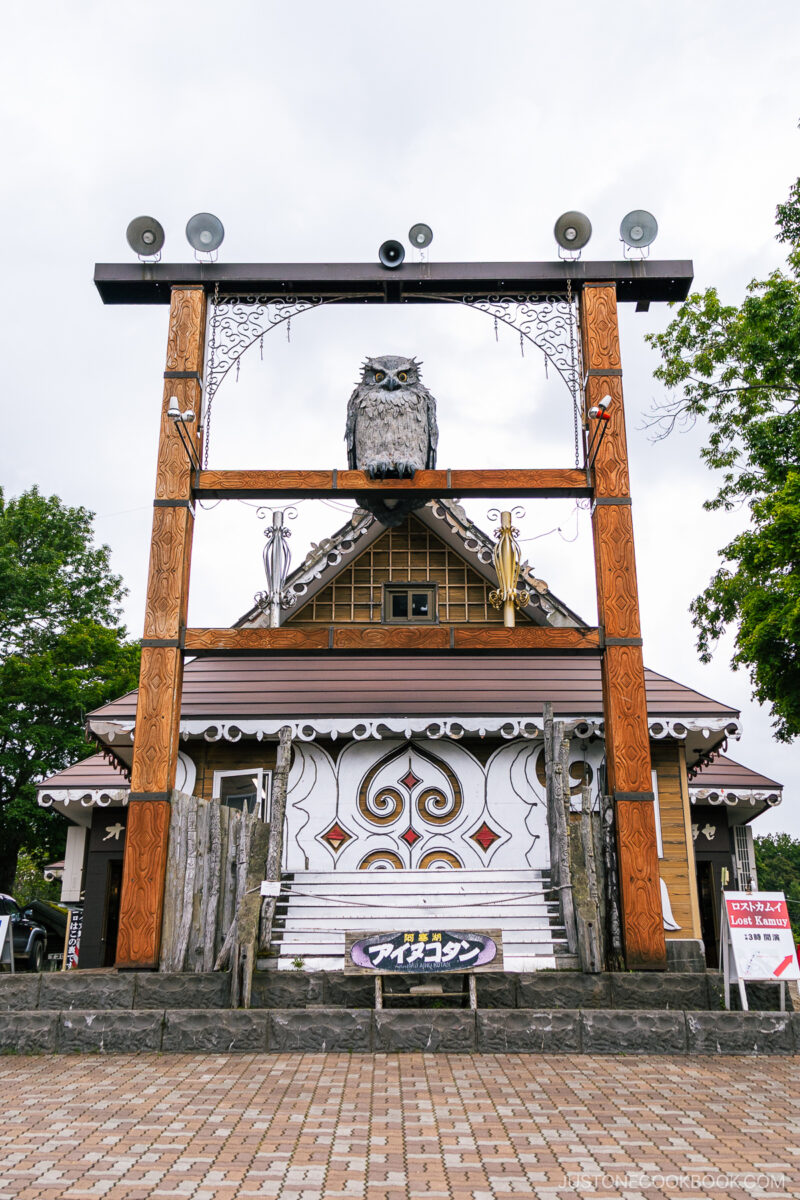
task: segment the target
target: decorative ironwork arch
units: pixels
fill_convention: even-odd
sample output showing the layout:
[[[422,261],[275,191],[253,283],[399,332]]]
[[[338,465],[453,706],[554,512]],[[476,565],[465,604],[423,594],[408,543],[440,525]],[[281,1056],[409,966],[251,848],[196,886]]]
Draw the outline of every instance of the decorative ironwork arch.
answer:
[[[208,324],[207,348],[204,375],[204,411],[205,433],[204,465],[207,467],[211,412],[214,397],[225,377],[238,364],[245,352],[280,325],[290,328],[292,318],[321,307],[339,303],[355,303],[370,297],[356,294],[301,297],[255,294],[245,295],[215,292]],[[570,292],[566,294],[501,295],[430,296],[430,302],[459,304],[493,318],[496,332],[499,321],[519,333],[521,349],[527,341],[536,347],[555,368],[570,392],[576,417],[582,385],[577,305]]]

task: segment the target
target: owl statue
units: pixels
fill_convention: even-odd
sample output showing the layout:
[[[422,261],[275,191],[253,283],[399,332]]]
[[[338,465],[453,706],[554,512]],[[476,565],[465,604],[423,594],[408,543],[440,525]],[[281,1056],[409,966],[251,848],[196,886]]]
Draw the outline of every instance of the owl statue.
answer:
[[[365,360],[361,378],[349,401],[345,436],[349,468],[363,470],[372,478],[395,478],[412,477],[417,470],[435,467],[438,436],[435,399],[419,379],[419,364],[411,357],[383,356]],[[359,504],[373,513],[386,525],[399,525],[408,512],[425,502],[419,500],[383,498],[367,494],[357,496]]]

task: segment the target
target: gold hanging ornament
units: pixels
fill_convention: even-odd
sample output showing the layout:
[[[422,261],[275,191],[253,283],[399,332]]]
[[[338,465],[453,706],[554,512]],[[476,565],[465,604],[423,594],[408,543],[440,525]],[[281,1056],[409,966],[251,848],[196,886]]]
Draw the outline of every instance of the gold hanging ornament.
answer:
[[[489,601],[497,609],[503,608],[504,627],[515,627],[515,608],[523,608],[528,604],[529,594],[527,590],[519,590],[518,585],[521,566],[521,550],[518,542],[519,530],[512,526],[512,512],[503,511],[499,513],[501,525],[495,532],[497,542],[493,551],[493,562],[499,585],[498,589],[489,593]],[[489,517],[497,514],[497,510],[491,510]],[[523,515],[522,510],[516,509],[512,510]]]

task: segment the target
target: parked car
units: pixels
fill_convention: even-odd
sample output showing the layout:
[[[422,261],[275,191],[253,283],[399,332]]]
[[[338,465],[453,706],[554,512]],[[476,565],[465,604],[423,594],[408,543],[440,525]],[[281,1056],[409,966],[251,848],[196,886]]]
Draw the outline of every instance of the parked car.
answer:
[[[9,915],[11,919],[15,963],[36,971],[41,971],[49,956],[63,954],[66,927],[67,911],[40,901],[35,901],[25,909],[21,909],[12,896],[0,893],[0,916]]]

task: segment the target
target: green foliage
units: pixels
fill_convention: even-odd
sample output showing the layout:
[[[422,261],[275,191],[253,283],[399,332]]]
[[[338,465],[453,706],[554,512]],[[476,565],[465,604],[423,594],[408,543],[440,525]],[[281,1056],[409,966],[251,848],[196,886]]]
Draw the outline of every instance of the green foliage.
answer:
[[[18,850],[23,847],[46,856],[61,857],[67,827],[60,817],[36,806],[35,782],[91,752],[83,733],[86,712],[137,685],[139,646],[125,641],[120,605],[125,592],[120,579],[110,571],[109,547],[93,545],[92,516],[86,509],[65,507],[58,497],[44,497],[35,487],[8,502],[0,489],[0,891],[12,887]]]
[[[755,854],[759,891],[783,891],[786,896],[795,940],[800,942],[800,840],[795,839],[784,833],[754,837]]]
[[[700,455],[711,469],[720,472],[718,492],[704,504],[708,510],[746,508],[750,526],[718,552],[722,563],[701,595],[691,604],[700,657],[708,662],[719,638],[729,626],[737,628],[731,667],[748,669],[755,698],[771,706],[777,739],[790,741],[800,733],[800,280],[777,270],[765,280],[752,282],[740,306],[723,306],[715,288],[691,295],[664,332],[648,338],[663,360],[654,373],[677,397],[656,407],[647,422],[659,438],[702,419],[709,434]],[[787,203],[778,207],[779,240],[792,242],[789,264],[796,277],[800,261],[800,179],[793,185]]]
[[[59,881],[47,881],[44,877],[41,863],[27,850],[20,850],[18,857],[12,894],[22,909],[35,900],[40,900],[58,903],[60,899],[61,885]]]

